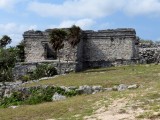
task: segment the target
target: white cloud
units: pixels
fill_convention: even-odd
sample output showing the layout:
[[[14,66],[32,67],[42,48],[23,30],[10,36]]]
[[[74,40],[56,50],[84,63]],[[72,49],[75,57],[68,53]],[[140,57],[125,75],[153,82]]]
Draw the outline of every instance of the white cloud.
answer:
[[[76,25],[82,28],[83,29],[88,29],[92,27],[95,23],[95,21],[91,19],[86,19],[88,18],[84,19],[80,19],[76,21],[77,20],[69,20],[63,21],[58,25],[52,25],[48,28],[65,28],[73,26],[71,25]]]
[[[66,0],[63,4],[45,3],[38,2],[36,1],[30,2],[29,6],[28,7],[29,10],[34,12],[40,15],[45,17],[48,16],[54,17],[67,18],[96,18],[103,17],[109,15],[115,11],[116,10],[122,7],[123,3],[124,0],[88,0]]]
[[[14,8],[14,6],[21,0],[0,0],[0,8],[2,9],[9,10]]]
[[[38,14],[41,16],[46,17],[53,17],[58,18],[56,17],[63,18],[90,18],[95,19],[103,17],[105,17],[112,14],[117,11],[120,11],[125,13],[130,16],[141,15],[145,15],[152,14],[150,15],[156,14],[160,15],[160,0],[65,0],[62,4],[46,3],[35,1],[30,2],[28,8],[29,10]]]
[[[124,8],[124,13],[125,11],[128,15],[132,16],[139,15],[160,15],[160,0],[129,0],[131,1],[127,3],[129,4],[126,4]]]
[[[24,31],[35,29],[37,29],[37,26],[35,25],[29,25],[31,26],[27,25],[20,25],[13,23],[8,23],[6,24],[0,24],[0,28],[1,32],[0,30],[0,36],[5,35],[7,35],[11,37],[12,41],[11,45],[13,46],[17,44],[23,39],[22,35]]]
[[[7,11],[11,11],[15,8],[18,3],[20,3],[28,1],[29,0],[0,0],[0,9],[6,10]]]

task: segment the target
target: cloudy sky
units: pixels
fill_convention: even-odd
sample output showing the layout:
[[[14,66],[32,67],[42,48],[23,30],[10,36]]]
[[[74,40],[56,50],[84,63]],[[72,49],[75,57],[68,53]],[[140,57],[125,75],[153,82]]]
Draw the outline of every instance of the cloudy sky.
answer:
[[[85,30],[89,29],[96,30],[103,29],[126,28],[136,28],[137,34],[140,38],[153,40],[155,41],[160,40],[160,0],[0,0],[0,36],[5,34],[9,35],[12,39],[12,45],[16,45],[18,43],[23,39],[22,35],[24,31],[29,30],[44,30],[49,28],[62,27],[69,27],[74,24],[79,26]]]

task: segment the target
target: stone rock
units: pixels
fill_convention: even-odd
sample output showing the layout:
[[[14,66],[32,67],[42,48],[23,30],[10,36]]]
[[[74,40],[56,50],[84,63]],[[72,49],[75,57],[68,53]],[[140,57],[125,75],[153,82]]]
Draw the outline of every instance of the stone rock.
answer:
[[[52,98],[52,101],[56,101],[65,100],[66,98],[67,97],[60,94],[56,93],[55,93]]]
[[[14,109],[18,107],[19,106],[11,106],[8,108],[13,108]]]
[[[128,88],[128,86],[123,84],[120,84],[117,88],[118,92],[119,91],[127,90]]]
[[[0,87],[4,86],[3,85],[1,81],[0,83]]]
[[[102,86],[92,86],[92,89],[93,93],[91,94],[94,94],[102,91]]]
[[[134,85],[130,85],[129,84],[128,89],[135,89],[139,87],[137,84],[132,84]]]
[[[73,86],[69,86],[68,88],[71,90],[75,90],[79,87]]]
[[[8,97],[9,98],[12,94],[10,89],[5,89],[4,96],[2,97]]]
[[[114,91],[118,91],[118,86],[115,86],[111,89]]]
[[[65,92],[69,92],[71,90],[69,88],[64,86],[60,86],[61,89],[65,90]]]
[[[112,88],[103,88],[103,91],[112,91],[114,89]]]
[[[83,89],[78,88],[79,89],[74,90],[79,94],[83,94]]]
[[[99,92],[100,91],[95,90],[97,91],[93,91],[92,94],[95,94]]]
[[[94,91],[98,90],[96,91],[101,91],[102,90],[102,86],[92,86],[92,90]]]
[[[80,94],[92,94],[93,92],[92,87],[85,85],[84,86],[80,86],[76,91]]]

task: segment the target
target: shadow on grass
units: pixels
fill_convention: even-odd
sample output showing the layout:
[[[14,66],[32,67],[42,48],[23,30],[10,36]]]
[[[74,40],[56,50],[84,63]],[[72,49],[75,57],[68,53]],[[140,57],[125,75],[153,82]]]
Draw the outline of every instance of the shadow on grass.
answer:
[[[93,68],[91,69],[87,69],[83,71],[83,73],[87,73],[96,72],[105,72],[109,71],[118,70],[114,68],[110,69],[107,69],[103,68],[105,69],[101,68],[102,69],[97,68]]]

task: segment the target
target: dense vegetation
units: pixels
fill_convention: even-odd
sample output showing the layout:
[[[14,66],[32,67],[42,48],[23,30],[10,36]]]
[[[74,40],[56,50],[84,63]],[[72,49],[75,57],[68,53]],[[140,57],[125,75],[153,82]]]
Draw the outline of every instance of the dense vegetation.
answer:
[[[11,43],[11,38],[5,35],[0,39],[0,82],[9,81],[13,81],[12,69],[15,65],[15,63],[19,61],[23,61],[24,59],[24,48],[23,44],[19,44],[18,46],[14,47],[6,47],[7,45]]]
[[[22,81],[25,82],[26,82],[30,80],[36,80],[43,77],[50,77],[56,75],[57,75],[57,70],[55,69],[56,68],[51,65],[47,64],[40,64],[36,66],[38,67],[34,70],[33,71],[32,73],[29,73],[23,76],[22,77]]]
[[[53,97],[54,93],[57,93],[65,96],[68,97],[74,96],[78,94],[77,92],[73,90],[67,91],[66,91],[63,89],[59,87],[48,86],[47,88],[39,87],[35,88],[31,88],[29,89],[29,93],[25,93],[21,91],[21,92],[19,91],[13,92],[11,96],[10,97],[6,97],[2,99],[0,99],[0,107],[7,107],[13,105],[18,105],[27,104],[31,105],[40,103],[45,102],[51,102],[52,100],[52,95]]]

